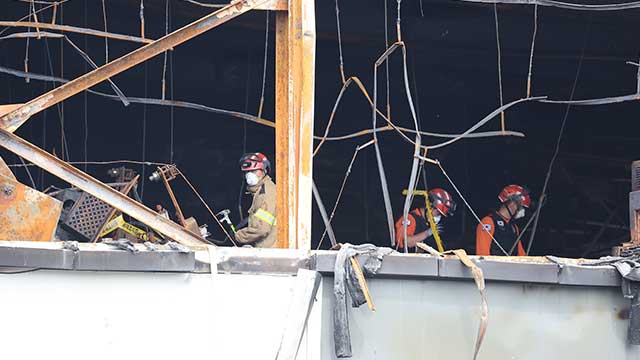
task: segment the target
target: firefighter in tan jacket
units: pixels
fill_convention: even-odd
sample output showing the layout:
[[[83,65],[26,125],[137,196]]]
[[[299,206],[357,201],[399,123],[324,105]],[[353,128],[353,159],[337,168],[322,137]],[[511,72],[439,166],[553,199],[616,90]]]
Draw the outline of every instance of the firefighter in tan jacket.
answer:
[[[269,161],[266,156],[260,153],[250,153],[244,155],[240,160],[241,169],[244,173],[248,191],[253,195],[253,201],[251,207],[248,212],[248,225],[238,230],[235,235],[236,241],[240,243],[262,248],[273,247],[276,243],[277,232],[276,223],[276,187],[269,174],[271,166]]]

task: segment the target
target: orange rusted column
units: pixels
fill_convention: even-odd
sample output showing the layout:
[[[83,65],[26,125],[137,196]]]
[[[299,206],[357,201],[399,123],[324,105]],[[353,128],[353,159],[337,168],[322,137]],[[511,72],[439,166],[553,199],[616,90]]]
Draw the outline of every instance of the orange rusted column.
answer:
[[[289,200],[289,179],[288,154],[289,150],[288,139],[289,108],[288,103],[289,86],[288,77],[288,11],[276,12],[276,94],[275,99],[276,111],[275,115],[276,121],[276,171],[277,205],[278,233],[276,247],[281,248],[288,248],[289,246]]]
[[[278,225],[278,247],[287,248],[310,249],[311,237],[312,179],[312,158],[314,111],[315,43],[315,21],[314,0],[289,0],[288,13],[280,12],[276,13],[276,157]]]

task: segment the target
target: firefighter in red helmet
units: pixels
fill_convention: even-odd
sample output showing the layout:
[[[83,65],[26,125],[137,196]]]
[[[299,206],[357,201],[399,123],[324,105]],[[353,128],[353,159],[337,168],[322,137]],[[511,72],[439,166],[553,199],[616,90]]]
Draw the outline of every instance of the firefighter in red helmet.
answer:
[[[492,255],[511,255],[507,253],[518,238],[520,231],[514,221],[525,216],[525,209],[529,208],[531,204],[531,199],[527,190],[521,186],[512,184],[504,187],[498,196],[501,206],[497,211],[486,216],[481,220],[476,229],[476,254],[485,256]],[[517,245],[517,256],[526,256],[522,243],[519,239]]]
[[[397,250],[404,249],[404,240],[403,223],[407,222],[407,241],[409,249],[415,248],[416,244],[424,241],[434,234],[430,226],[426,207],[422,206],[414,209],[408,215],[406,221],[403,216],[397,220],[395,226],[395,243]],[[455,212],[456,205],[451,196],[448,192],[440,188],[434,188],[428,192],[428,196],[435,223],[439,224],[442,218],[450,216]],[[440,231],[440,224],[437,229]]]
[[[277,234],[276,221],[276,186],[269,175],[271,168],[271,163],[265,155],[261,153],[249,153],[242,156],[240,160],[240,164],[241,170],[244,174],[248,192],[253,195],[253,201],[248,213],[247,222],[246,226],[240,226],[235,235],[236,241],[242,244],[247,244],[256,247],[273,247],[276,243]]]

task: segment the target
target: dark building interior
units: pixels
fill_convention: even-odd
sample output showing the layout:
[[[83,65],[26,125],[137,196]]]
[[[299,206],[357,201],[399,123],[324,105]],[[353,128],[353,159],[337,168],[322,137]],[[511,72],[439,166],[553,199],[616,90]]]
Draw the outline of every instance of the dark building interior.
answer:
[[[524,133],[525,137],[507,136],[465,139],[428,152],[428,156],[439,160],[472,208],[482,217],[498,205],[497,194],[505,184],[526,185],[537,205],[563,124],[566,119],[530,254],[594,258],[609,253],[613,246],[629,240],[630,163],[638,157],[640,109],[636,101],[591,106],[545,103],[527,100],[505,110],[505,129]],[[108,169],[119,165],[83,163],[124,160],[177,164],[214,210],[229,208],[237,222],[242,179],[237,160],[244,152],[259,151],[274,159],[274,129],[232,116],[184,108],[131,103],[127,105],[86,91],[33,117],[15,133],[106,182]],[[497,4],[501,67],[499,72],[494,5],[457,1],[405,0],[401,3],[402,37],[407,47],[409,80],[421,131],[460,134],[500,106],[500,80],[504,104],[527,97],[527,80],[534,27],[534,5]],[[161,55],[112,78],[127,97],[161,98],[163,72],[166,79],[166,98],[257,115],[262,91],[266,25],[268,20],[266,77],[262,118],[274,121],[274,14],[255,10],[169,51],[166,59]],[[640,10],[584,11],[538,6],[530,94],[556,100],[605,98],[638,93],[639,70],[637,65],[640,47],[637,37]],[[359,152],[346,183],[333,223],[338,242],[389,244],[386,217],[373,146]],[[397,1],[340,1],[340,25],[345,74],[359,77],[372,95],[374,61],[385,51],[385,5],[389,43],[395,39]],[[70,43],[59,38],[25,39],[5,38],[0,40],[0,67],[28,72],[72,80],[92,68]],[[322,135],[341,87],[335,1],[316,1],[317,48],[315,94],[315,135]],[[371,134],[347,140],[326,142],[314,159],[314,180],[330,213],[356,147],[371,140]],[[395,218],[401,214],[414,148],[392,131],[378,134]],[[183,0],[144,0],[145,36],[156,39],[214,10]],[[453,194],[459,206],[456,215],[444,221],[443,239],[446,247],[472,250],[476,220],[436,165],[424,165],[429,187],[441,187]],[[387,109],[387,79],[392,122],[413,129],[404,83],[402,58],[395,54],[389,63],[389,79],[384,68],[378,76],[378,108]],[[335,116],[329,136],[337,136],[371,128],[371,108],[361,93],[352,86],[345,94]],[[57,23],[105,30],[102,0],[68,0],[57,9]],[[133,50],[141,44],[73,33],[64,34],[97,64],[112,60]],[[24,103],[60,84],[17,76],[0,72],[0,104]],[[106,24],[109,32],[140,36],[140,0],[106,1]],[[211,232],[219,232],[204,207],[184,183],[178,180],[172,184],[185,213],[209,224]],[[146,205],[171,204],[162,185],[146,180],[154,165],[124,164],[143,175],[139,190]],[[30,1],[7,0],[0,2],[0,20],[15,21],[30,13]],[[68,186],[36,167],[27,167],[37,189]],[[329,248],[328,238],[319,245],[324,226],[314,206],[313,248]],[[500,131],[502,122],[498,115],[478,131]],[[17,178],[26,185],[32,183],[25,167],[14,167]],[[22,164],[16,156],[3,150],[0,155],[8,164]],[[1,37],[28,30],[24,28],[0,28]],[[425,136],[422,142],[430,146],[447,139]],[[51,22],[50,8],[39,13],[39,21]],[[113,95],[107,82],[91,89]],[[531,238],[529,230],[523,238],[527,248]],[[243,196],[245,211],[251,199]],[[36,10],[47,6],[36,1]],[[522,224],[532,215],[531,208]]]

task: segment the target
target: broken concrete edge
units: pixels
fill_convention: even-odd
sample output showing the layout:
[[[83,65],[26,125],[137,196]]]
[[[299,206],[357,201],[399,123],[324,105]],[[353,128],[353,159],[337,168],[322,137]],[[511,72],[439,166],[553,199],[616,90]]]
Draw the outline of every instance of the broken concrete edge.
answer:
[[[138,252],[134,253],[116,249],[112,246],[104,244],[76,243],[78,251],[63,247],[65,242],[0,241],[0,267],[13,267],[43,269],[101,271],[138,271],[161,272],[192,272],[195,268],[195,252],[183,253],[173,250],[164,250],[150,251],[142,244],[134,244]]]
[[[328,276],[332,276],[337,252],[328,250],[312,251],[285,249],[265,249],[222,247],[213,247],[188,253],[171,250],[150,251],[141,244],[134,244],[139,252],[131,253],[103,244],[78,243],[79,252],[63,248],[63,242],[0,241],[0,267],[14,267],[69,270],[211,273],[211,262],[216,262],[217,272],[224,273],[295,275],[298,269],[316,270]],[[620,286],[621,278],[613,266],[583,266],[580,259],[560,259],[567,264],[559,265],[541,257],[489,257],[469,256],[482,269],[486,280],[491,281],[590,286]],[[424,254],[403,254],[395,252],[386,256],[376,278],[411,278],[456,280],[461,279],[473,279],[470,271],[457,259],[450,257],[440,258]]]
[[[566,259],[566,264],[559,265],[550,261],[543,257],[529,257],[525,258],[511,257],[492,257],[470,256],[473,262],[482,269],[486,281],[495,281],[529,283],[567,285],[620,287],[621,278],[617,270],[611,266],[588,266],[580,265],[580,259]],[[451,280],[468,279],[473,279],[471,271],[456,258],[449,256],[441,258],[425,254],[410,254],[392,253],[384,258],[382,265],[376,277],[389,277],[443,279]],[[316,270],[324,273],[333,272],[336,254],[332,252],[316,253]]]

